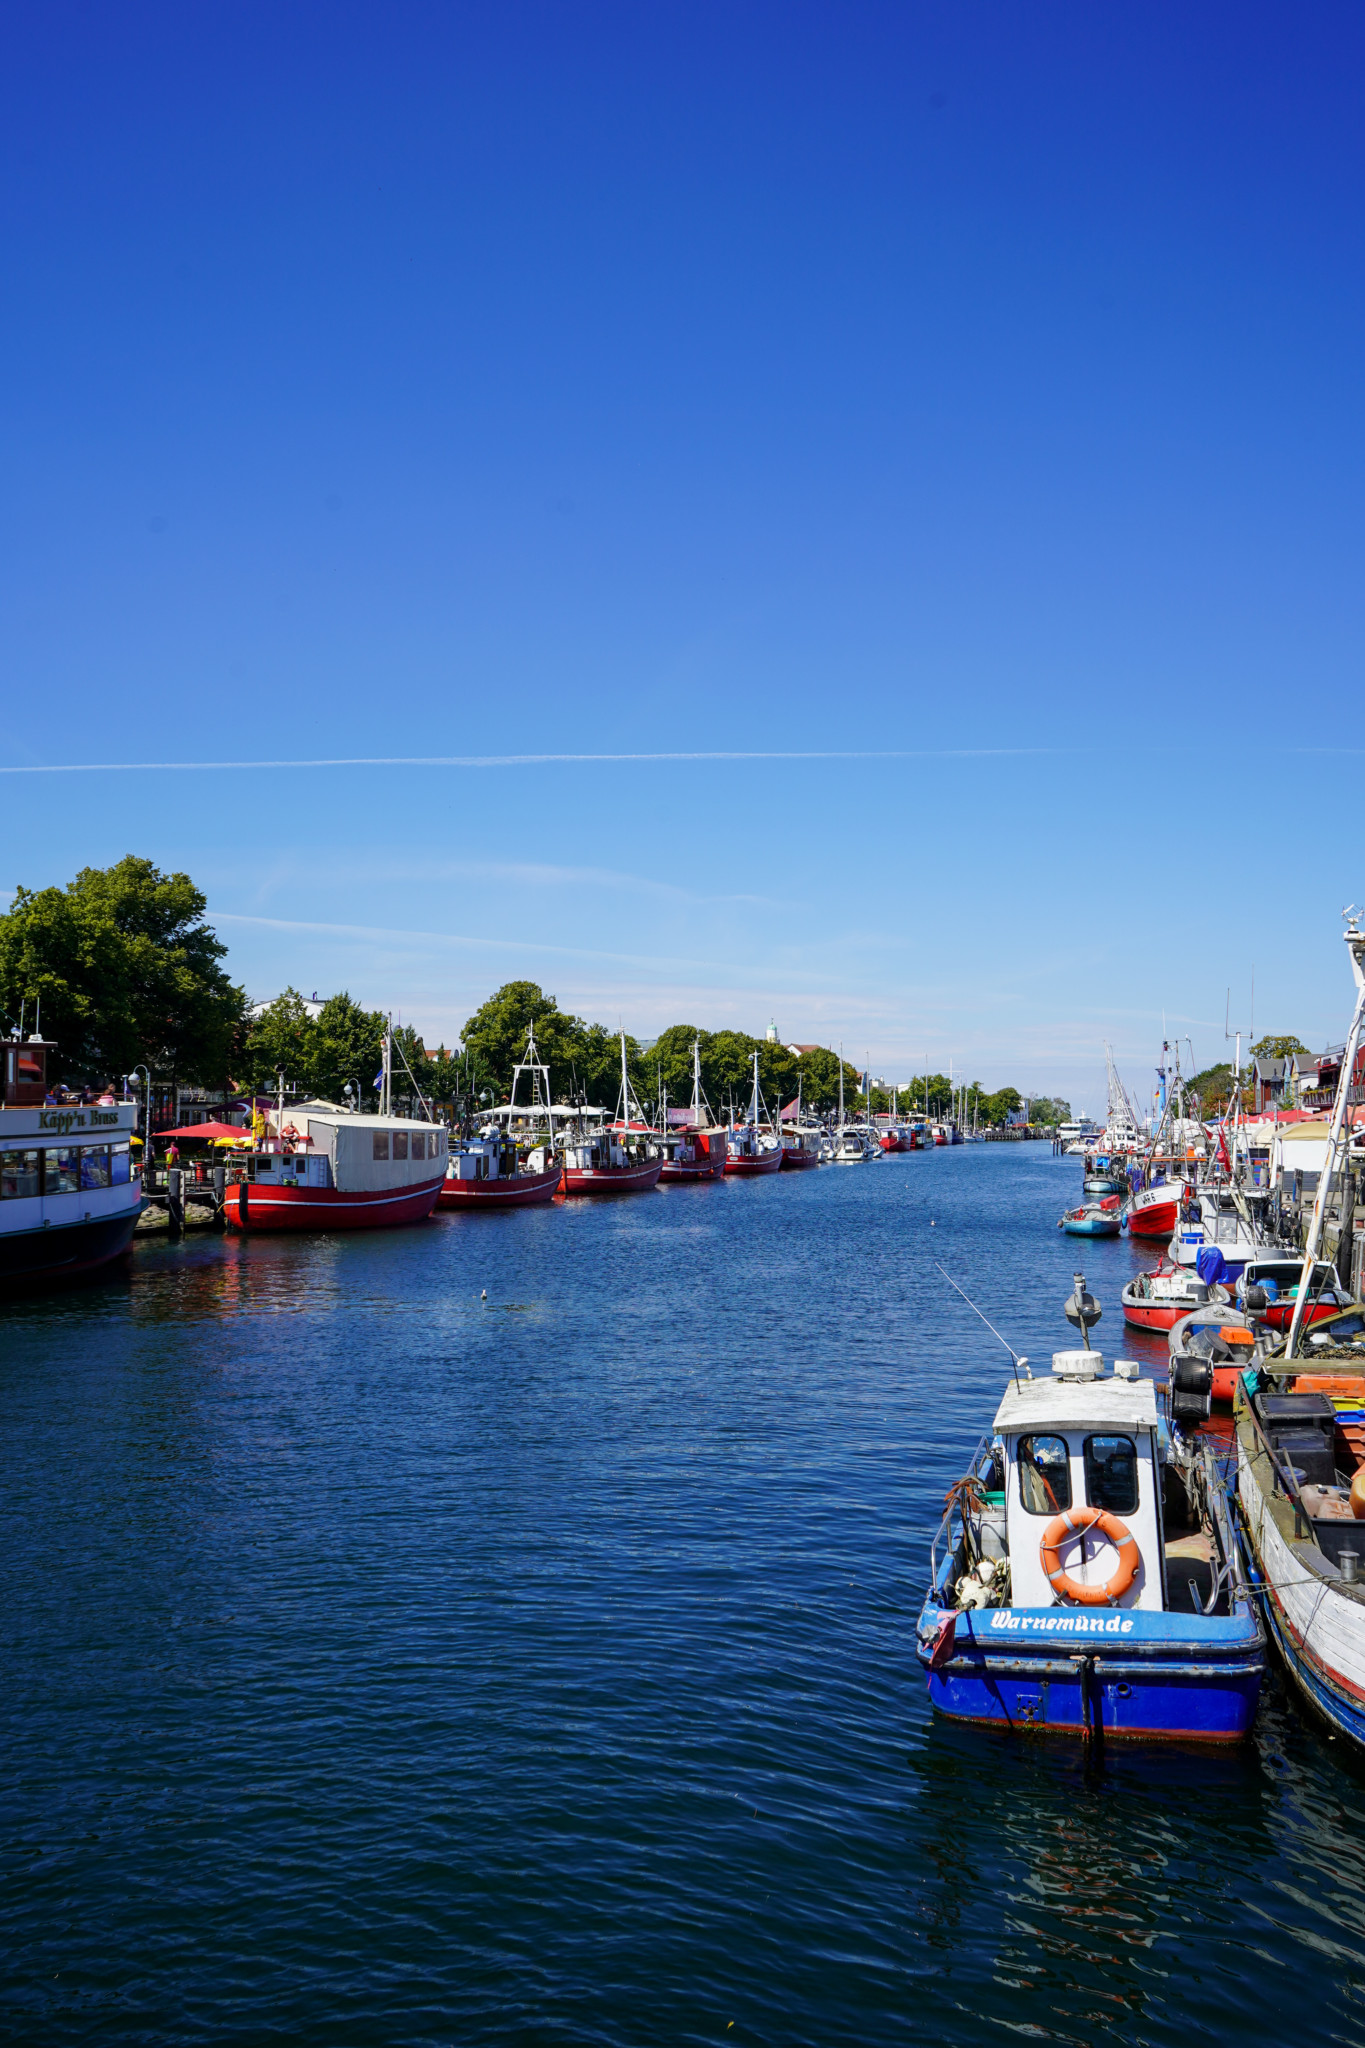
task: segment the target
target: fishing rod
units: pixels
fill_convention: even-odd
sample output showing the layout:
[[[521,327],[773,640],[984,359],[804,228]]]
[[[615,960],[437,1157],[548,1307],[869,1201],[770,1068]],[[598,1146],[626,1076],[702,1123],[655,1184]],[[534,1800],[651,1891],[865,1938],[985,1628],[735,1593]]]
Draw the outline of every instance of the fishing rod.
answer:
[[[1016,1388],[1020,1388],[1018,1368],[1021,1364],[1027,1367],[1027,1358],[1015,1353],[1013,1348],[940,1263],[935,1261],[937,1268],[948,1282],[1009,1352],[1011,1359]]]

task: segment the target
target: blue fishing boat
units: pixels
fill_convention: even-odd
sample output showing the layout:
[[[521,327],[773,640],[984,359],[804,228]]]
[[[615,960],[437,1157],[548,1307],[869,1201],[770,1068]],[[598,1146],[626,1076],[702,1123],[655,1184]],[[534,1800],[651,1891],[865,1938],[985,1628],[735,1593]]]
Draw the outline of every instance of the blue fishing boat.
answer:
[[[1254,1719],[1265,1664],[1265,1635],[1232,1530],[1226,1486],[1208,1446],[1173,1433],[1156,1387],[1131,1361],[1117,1360],[1109,1373],[1087,1334],[1099,1311],[1080,1277],[1068,1311],[1085,1332],[1085,1348],[1055,1353],[1050,1376],[1036,1379],[1019,1359],[989,1434],[956,1487],[931,1549],[931,1582],[918,1625],[917,1647],[934,1709],[948,1717],[1000,1727],[1118,1738],[1233,1742],[1247,1735]]]
[[[1114,1194],[1101,1201],[1083,1203],[1074,1209],[1066,1211],[1059,1221],[1059,1228],[1071,1235],[1093,1237],[1119,1236],[1122,1224],[1122,1195]]]

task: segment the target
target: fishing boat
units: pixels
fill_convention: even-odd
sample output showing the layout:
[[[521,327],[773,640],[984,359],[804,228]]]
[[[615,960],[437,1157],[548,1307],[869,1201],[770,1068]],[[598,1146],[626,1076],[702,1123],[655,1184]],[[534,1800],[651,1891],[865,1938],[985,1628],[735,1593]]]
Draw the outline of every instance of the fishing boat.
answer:
[[[1069,1235],[1089,1237],[1109,1237],[1119,1235],[1122,1223],[1122,1195],[1115,1193],[1100,1200],[1085,1202],[1065,1212],[1059,1220],[1059,1227]]]
[[[401,1118],[392,1113],[393,1029],[386,1027],[383,1040],[379,1111],[371,1115],[320,1099],[285,1107],[282,1075],[273,1124],[260,1118],[250,1147],[233,1153],[222,1213],[227,1223],[240,1231],[326,1230],[386,1227],[422,1222],[432,1214],[444,1181],[448,1158],[448,1131],[439,1121]]]
[[[1242,1190],[1229,1184],[1189,1190],[1168,1247],[1168,1256],[1178,1264],[1195,1270],[1205,1282],[1233,1285],[1249,1262],[1283,1251],[1256,1217]]]
[[[930,1586],[918,1624],[917,1647],[934,1709],[947,1717],[988,1726],[1107,1739],[1236,1742],[1251,1730],[1263,1678],[1266,1641],[1236,1542],[1226,1492],[1210,1449],[1169,1425],[1156,1386],[1130,1361],[1116,1359],[1111,1372],[1088,1338],[1099,1311],[1078,1273],[1067,1311],[1084,1336],[1085,1348],[1056,1352],[1048,1378],[1033,1378],[1026,1360],[1017,1358],[990,1431],[948,1497],[947,1512],[930,1548]]]
[[[879,1147],[859,1125],[846,1123],[843,1066],[843,1050],[841,1044],[839,1062],[839,1086],[838,1119],[834,1132],[830,1134],[829,1163],[842,1164],[865,1163],[880,1156]]]
[[[780,1135],[772,1129],[764,1130],[761,1123],[762,1101],[759,1084],[758,1055],[756,1051],[753,1056],[753,1090],[748,1122],[730,1129],[727,1138],[727,1154],[724,1166],[725,1173],[743,1177],[776,1173],[782,1169],[784,1149]]]
[[[1239,1306],[1277,1333],[1289,1330],[1303,1283],[1303,1257],[1282,1256],[1249,1260],[1235,1284],[1235,1297]],[[1335,1267],[1329,1261],[1317,1261],[1307,1282],[1308,1298],[1300,1323],[1307,1327],[1330,1319],[1351,1305],[1351,1293],[1340,1285]]]
[[[1130,1326],[1148,1330],[1169,1331],[1185,1316],[1209,1303],[1211,1289],[1187,1269],[1164,1258],[1153,1270],[1139,1274],[1123,1288],[1121,1298],[1124,1319]]]
[[[684,1124],[677,1130],[670,1129],[666,1091],[661,1090],[662,1117],[665,1133],[662,1143],[664,1156],[659,1179],[665,1183],[710,1180],[719,1180],[724,1173],[728,1148],[727,1131],[716,1123],[702,1088],[700,1072],[699,1039],[693,1038],[694,1085],[691,1109]]]
[[[451,1142],[445,1176],[438,1194],[438,1207],[445,1209],[487,1209],[531,1206],[551,1202],[561,1188],[562,1166],[554,1152],[545,1144],[523,1154],[514,1141],[500,1131],[490,1130],[477,1137]]]
[[[794,1171],[819,1166],[822,1162],[825,1133],[822,1125],[805,1121],[802,1109],[802,1084],[799,1076],[797,1099],[778,1114],[783,1153],[782,1171]]]
[[[109,1095],[97,1104],[49,1099],[47,1065],[58,1046],[37,1034],[0,1041],[3,1064],[3,1104],[0,1108],[0,1285],[20,1285],[68,1278],[107,1266],[128,1251],[143,1205],[141,1174],[134,1169],[131,1147],[137,1108],[133,1100]]]
[[[1100,1153],[1086,1159],[1083,1180],[1083,1194],[1088,1199],[1098,1200],[1115,1194],[1123,1195],[1128,1193],[1128,1182],[1121,1161],[1112,1154]]]
[[[487,1210],[540,1205],[552,1201],[562,1186],[562,1166],[553,1146],[554,1116],[548,1067],[540,1058],[532,1026],[522,1060],[514,1066],[509,1102],[498,1109],[498,1121],[476,1134],[450,1140],[445,1178],[438,1194],[439,1209]],[[522,1077],[527,1077],[528,1101],[520,1100]]]
[[[1234,1399],[1238,1499],[1248,1566],[1265,1595],[1265,1613],[1288,1672],[1308,1701],[1334,1728],[1365,1749],[1365,1380],[1365,1309],[1357,1306],[1309,1329],[1301,1358],[1273,1357],[1236,1375]]]
[[[580,1127],[559,1139],[566,1196],[610,1196],[648,1192],[658,1184],[664,1165],[664,1152],[656,1134],[644,1119],[629,1082],[624,1031],[620,1039],[622,1081],[619,1113],[611,1126]]]
[[[1177,1226],[1181,1201],[1185,1191],[1184,1183],[1178,1180],[1167,1181],[1164,1176],[1149,1185],[1139,1187],[1130,1197],[1127,1213],[1127,1229],[1130,1236],[1169,1240]]]

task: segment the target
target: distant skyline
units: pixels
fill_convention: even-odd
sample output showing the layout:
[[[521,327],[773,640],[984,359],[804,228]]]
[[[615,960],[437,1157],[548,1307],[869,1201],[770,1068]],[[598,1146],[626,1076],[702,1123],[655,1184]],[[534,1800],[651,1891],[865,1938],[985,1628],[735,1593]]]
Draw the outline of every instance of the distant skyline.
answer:
[[[581,1014],[648,1035],[678,1020],[837,1044],[891,1078],[930,1065],[1102,1107],[1105,1039],[1144,1098],[1166,1020],[1204,1066],[1223,1055],[1224,1012],[1263,1031],[1339,1040],[1352,997],[1338,909],[1365,896],[1353,819],[1362,631],[1365,31],[1353,10],[921,7],[349,7],[87,10],[59,4],[10,16],[0,94],[7,316],[0,326],[0,888],[45,886],[133,851],[194,875],[251,994],[344,987],[446,1039],[501,980],[529,977]]]

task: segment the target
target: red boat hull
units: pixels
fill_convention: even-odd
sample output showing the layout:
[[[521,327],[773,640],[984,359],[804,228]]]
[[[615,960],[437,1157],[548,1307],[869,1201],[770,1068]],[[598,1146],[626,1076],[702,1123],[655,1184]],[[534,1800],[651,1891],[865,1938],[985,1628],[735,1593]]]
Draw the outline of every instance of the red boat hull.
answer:
[[[563,1177],[565,1195],[620,1195],[648,1191],[659,1182],[663,1165],[662,1158],[640,1166],[608,1167],[596,1169],[565,1168]]]
[[[660,1180],[665,1183],[677,1183],[720,1178],[723,1172],[726,1154],[723,1134],[700,1132],[690,1140],[694,1154],[691,1160],[676,1156],[665,1160],[660,1173]]]
[[[1142,1205],[1130,1205],[1128,1215],[1128,1230],[1130,1235],[1149,1238],[1169,1239],[1176,1229],[1179,1206],[1178,1196],[1168,1200]]]
[[[540,1174],[525,1174],[489,1181],[463,1181],[446,1178],[438,1194],[438,1208],[463,1210],[519,1207],[551,1202],[558,1192],[562,1181],[562,1170],[558,1166]]]
[[[325,1231],[396,1226],[424,1220],[433,1212],[441,1189],[443,1176],[399,1189],[350,1192],[336,1189],[273,1187],[243,1181],[231,1182],[225,1191],[223,1208],[226,1221],[240,1230],[292,1230]]]
[[[790,1148],[784,1147],[781,1165],[783,1170],[800,1170],[818,1166],[820,1162],[819,1152],[815,1149],[795,1147]]]
[[[1135,1328],[1166,1332],[1191,1311],[1192,1304],[1187,1303],[1144,1302],[1137,1304],[1130,1304],[1125,1302],[1123,1306],[1124,1321]]]
[[[725,1173],[746,1176],[771,1174],[782,1170],[786,1148],[779,1148],[774,1151],[762,1153],[755,1157],[728,1156],[726,1161]]]

